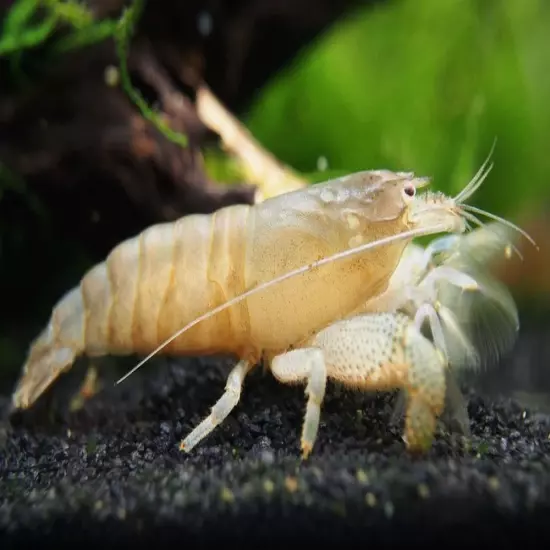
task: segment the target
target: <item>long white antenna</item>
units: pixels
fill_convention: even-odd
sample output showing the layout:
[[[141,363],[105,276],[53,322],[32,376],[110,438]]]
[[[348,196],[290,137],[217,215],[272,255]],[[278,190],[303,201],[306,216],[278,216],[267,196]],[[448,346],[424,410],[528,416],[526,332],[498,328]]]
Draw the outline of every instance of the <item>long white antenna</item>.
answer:
[[[445,231],[446,227],[437,225],[429,228],[416,229],[410,230],[384,238],[333,254],[309,264],[288,272],[269,281],[263,283],[233,298],[200,316],[179,330],[161,344],[153,351],[114,384],[117,385],[123,381],[136,371],[144,364],[165,347],[182,334],[194,326],[212,316],[232,306],[246,298],[269,287],[295,276],[306,272],[332,262],[352,256],[371,249],[405,239],[429,235],[436,233]]]

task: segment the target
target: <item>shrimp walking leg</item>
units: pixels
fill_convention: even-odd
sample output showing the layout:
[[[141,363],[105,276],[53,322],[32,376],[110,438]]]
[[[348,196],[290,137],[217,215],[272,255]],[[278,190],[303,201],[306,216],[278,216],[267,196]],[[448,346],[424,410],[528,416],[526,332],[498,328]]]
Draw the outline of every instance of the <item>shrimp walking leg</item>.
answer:
[[[471,436],[470,426],[470,422],[468,414],[467,403],[461,391],[457,381],[452,372],[447,370],[445,374],[446,395],[445,400],[445,407],[440,419],[449,429],[467,438]],[[394,425],[400,424],[406,415],[407,399],[406,389],[399,393],[395,402],[390,422]]]
[[[217,426],[223,422],[239,402],[244,381],[246,376],[254,364],[246,360],[240,360],[229,374],[223,395],[219,399],[212,408],[210,413],[180,444],[180,450],[188,452],[213,431]]]
[[[317,436],[321,412],[321,408],[325,393],[327,377],[327,371],[323,352],[316,348],[301,348],[276,356],[271,363],[271,369],[274,376],[283,383],[291,384],[307,380],[306,393],[308,397],[306,411],[304,419],[301,441],[302,456],[306,458],[310,454]]]
[[[405,422],[405,441],[410,450],[425,451],[431,446],[435,431],[437,419],[444,409],[446,390],[446,378],[445,374],[446,360],[442,352],[438,349],[414,327],[410,327],[404,343],[404,348],[408,375],[405,384],[408,400]]]

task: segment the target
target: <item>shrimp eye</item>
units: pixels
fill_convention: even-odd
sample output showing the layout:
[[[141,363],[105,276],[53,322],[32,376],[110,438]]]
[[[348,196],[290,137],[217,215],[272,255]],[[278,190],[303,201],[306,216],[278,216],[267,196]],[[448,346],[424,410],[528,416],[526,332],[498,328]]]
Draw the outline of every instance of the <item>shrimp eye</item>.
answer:
[[[414,185],[412,184],[407,184],[404,188],[404,193],[409,197],[414,197],[416,193],[416,189]]]

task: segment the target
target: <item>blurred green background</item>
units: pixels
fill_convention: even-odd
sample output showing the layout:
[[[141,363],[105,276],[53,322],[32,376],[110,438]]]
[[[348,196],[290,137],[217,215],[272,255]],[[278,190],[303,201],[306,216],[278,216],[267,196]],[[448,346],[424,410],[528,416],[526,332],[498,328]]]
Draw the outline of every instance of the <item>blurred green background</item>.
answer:
[[[493,140],[497,138],[494,172],[477,197],[480,204],[506,215],[516,215],[519,208],[535,206],[550,195],[548,142],[550,135],[550,4],[544,0],[396,0],[352,12],[303,52],[260,93],[245,121],[255,136],[277,156],[297,169],[307,172],[316,170],[318,157],[325,157],[330,169],[348,172],[383,166],[407,169],[434,176],[437,186],[443,190],[455,192],[462,188],[488,154]]]
[[[327,168],[326,177],[341,173],[381,167],[432,176],[435,188],[454,194],[464,186],[486,158],[495,139],[494,169],[470,203],[514,221],[532,233],[540,247],[539,253],[524,241],[520,244],[526,260],[507,275],[507,282],[523,293],[550,295],[550,225],[546,222],[550,212],[550,28],[550,3],[544,0],[394,0],[352,11],[301,53],[259,93],[244,121],[258,140],[284,162],[318,180],[324,178],[319,169]]]

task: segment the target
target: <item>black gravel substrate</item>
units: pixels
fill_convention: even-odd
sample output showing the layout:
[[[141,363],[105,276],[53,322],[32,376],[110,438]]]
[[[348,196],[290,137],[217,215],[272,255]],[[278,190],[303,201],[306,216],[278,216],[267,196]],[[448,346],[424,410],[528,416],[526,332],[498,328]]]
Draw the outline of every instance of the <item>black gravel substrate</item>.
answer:
[[[102,549],[127,545],[188,548],[198,544],[222,546],[237,543],[268,546],[291,542],[359,544],[366,548],[395,544],[517,544],[535,543],[538,548],[550,545],[550,416],[528,411],[512,400],[489,400],[469,392],[469,405],[473,435],[470,441],[441,431],[431,452],[424,459],[407,456],[401,437],[401,426],[390,425],[394,396],[375,396],[340,390],[331,384],[324,406],[319,437],[312,456],[306,463],[299,460],[299,437],[305,402],[302,388],[282,386],[260,369],[250,375],[240,404],[229,419],[188,456],[178,451],[179,440],[201,419],[223,390],[228,364],[227,360],[189,360],[181,365],[145,366],[136,380],[99,395],[80,412],[69,415],[63,422],[19,420],[4,424],[0,432],[0,549],[52,544],[59,549],[89,543]],[[145,393],[136,401],[133,387],[146,381]]]

